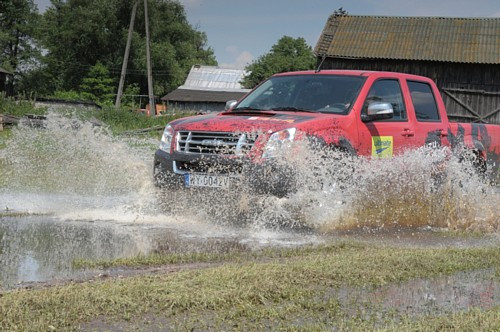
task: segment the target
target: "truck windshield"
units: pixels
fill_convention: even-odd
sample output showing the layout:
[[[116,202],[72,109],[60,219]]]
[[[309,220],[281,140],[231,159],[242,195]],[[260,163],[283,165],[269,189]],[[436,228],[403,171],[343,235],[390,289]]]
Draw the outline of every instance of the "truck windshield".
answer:
[[[259,86],[252,92],[233,109],[234,111],[251,109],[253,110],[296,111],[303,111],[342,114],[347,114],[350,110],[360,90],[365,79],[364,77],[339,75],[324,75],[313,74],[309,75],[301,75],[279,76],[272,77]]]

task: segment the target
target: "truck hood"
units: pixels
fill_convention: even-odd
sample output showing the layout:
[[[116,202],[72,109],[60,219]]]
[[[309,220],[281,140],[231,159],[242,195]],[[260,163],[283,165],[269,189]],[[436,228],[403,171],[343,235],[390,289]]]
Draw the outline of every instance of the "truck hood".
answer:
[[[171,123],[175,130],[198,131],[235,132],[255,132],[260,131],[266,132],[270,131],[273,132],[292,127],[301,127],[301,124],[321,118],[335,116],[330,114],[299,112],[247,111],[242,112],[226,112],[190,117],[176,120]]]

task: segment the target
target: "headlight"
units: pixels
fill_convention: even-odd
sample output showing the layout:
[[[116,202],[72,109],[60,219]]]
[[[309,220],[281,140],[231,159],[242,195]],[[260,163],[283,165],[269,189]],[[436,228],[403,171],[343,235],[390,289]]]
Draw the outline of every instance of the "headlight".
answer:
[[[265,158],[272,158],[277,156],[281,154],[290,147],[295,138],[296,128],[289,128],[274,133],[271,135],[264,149],[262,157]]]
[[[165,128],[161,139],[159,148],[163,151],[169,153],[170,153],[173,136],[174,132],[173,128],[169,125],[168,124]]]

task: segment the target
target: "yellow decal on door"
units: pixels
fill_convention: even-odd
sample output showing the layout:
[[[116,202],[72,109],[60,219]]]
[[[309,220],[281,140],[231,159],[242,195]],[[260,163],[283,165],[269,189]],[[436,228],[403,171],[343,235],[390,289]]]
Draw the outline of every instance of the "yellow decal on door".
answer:
[[[392,157],[393,153],[393,136],[372,136],[372,157],[383,158],[388,158]]]

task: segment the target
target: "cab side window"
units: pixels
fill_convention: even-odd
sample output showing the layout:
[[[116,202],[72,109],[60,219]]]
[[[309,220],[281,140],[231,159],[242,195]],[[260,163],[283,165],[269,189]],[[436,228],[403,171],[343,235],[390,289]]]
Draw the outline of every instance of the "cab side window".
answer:
[[[408,85],[410,92],[412,101],[415,111],[417,120],[421,122],[439,122],[440,120],[439,114],[436,102],[430,85],[424,82],[408,81]]]
[[[366,99],[363,109],[363,113],[366,113],[369,103],[376,102],[389,103],[393,106],[394,115],[392,119],[386,120],[377,120],[380,121],[407,121],[407,113],[405,107],[403,98],[400,86],[399,81],[395,79],[383,79],[375,82],[372,86]]]

